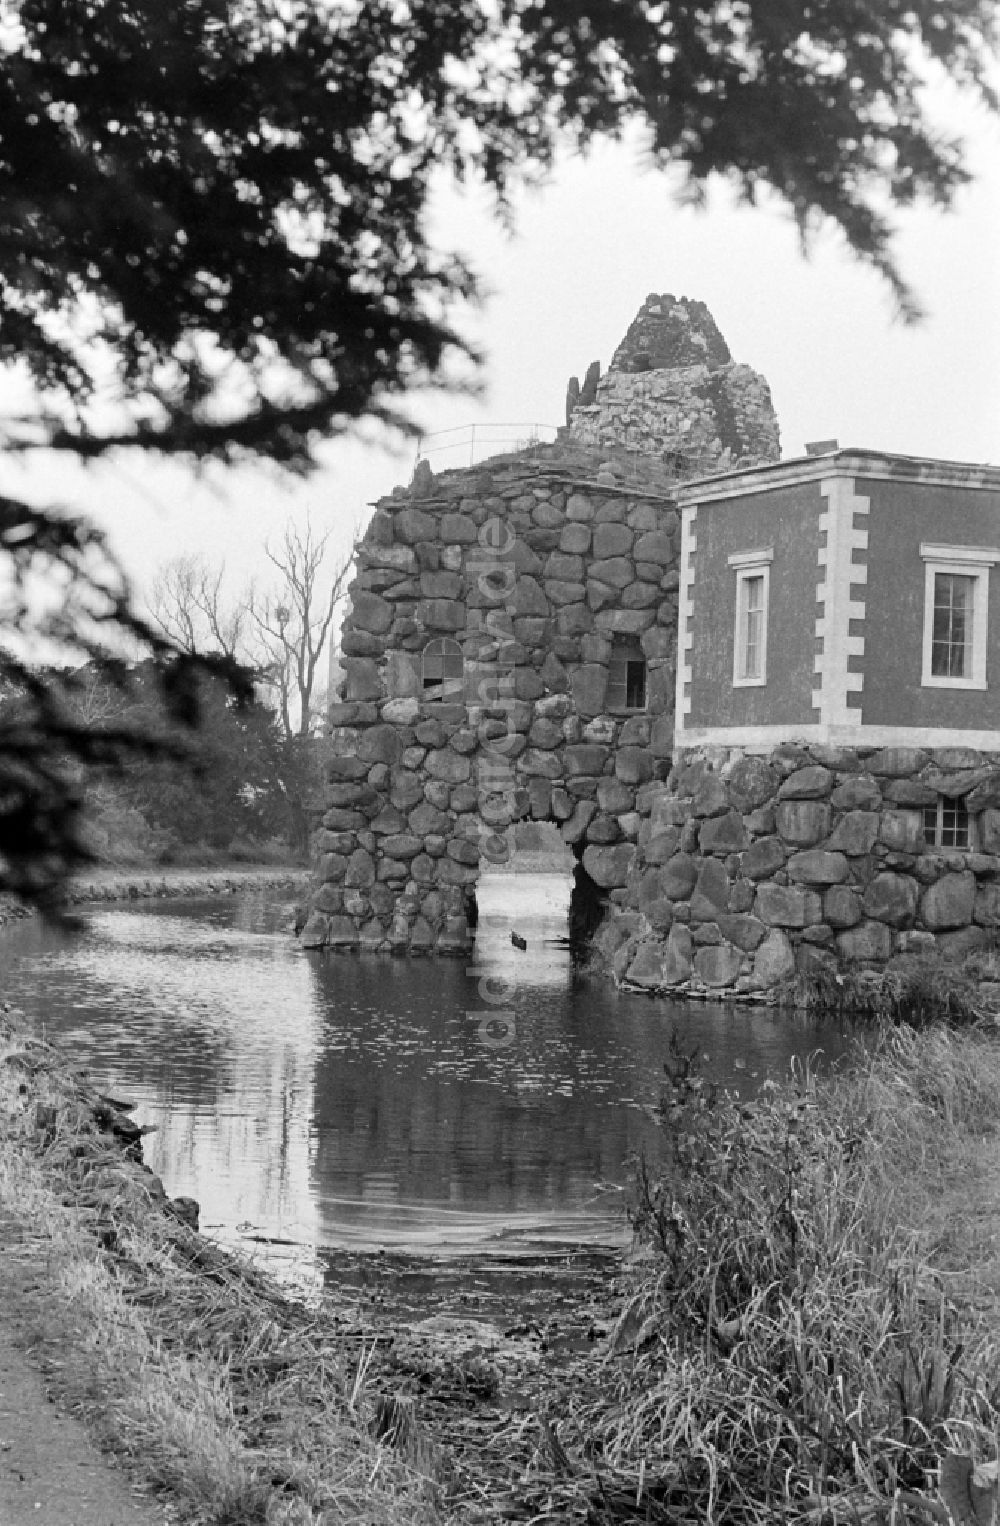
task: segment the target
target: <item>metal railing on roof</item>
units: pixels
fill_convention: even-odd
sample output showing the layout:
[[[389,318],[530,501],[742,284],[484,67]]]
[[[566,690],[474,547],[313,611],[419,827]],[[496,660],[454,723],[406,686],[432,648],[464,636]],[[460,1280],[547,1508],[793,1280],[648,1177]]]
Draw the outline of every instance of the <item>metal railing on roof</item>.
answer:
[[[419,440],[414,464],[427,458],[438,471],[452,466],[472,466],[492,456],[528,449],[539,444],[552,444],[558,435],[557,425],[535,422],[475,422],[429,433]]]
[[[515,423],[477,421],[425,434],[418,442],[414,465],[426,459],[435,471],[470,467],[497,455],[504,455],[555,442],[561,430],[555,425],[535,422]],[[739,458],[720,468],[717,452],[680,445],[675,439],[642,448],[605,439],[591,440],[570,435],[566,443],[597,453],[606,451],[620,475],[629,480],[640,481],[647,478],[651,465],[666,468],[676,482],[744,468],[758,463],[752,458]]]

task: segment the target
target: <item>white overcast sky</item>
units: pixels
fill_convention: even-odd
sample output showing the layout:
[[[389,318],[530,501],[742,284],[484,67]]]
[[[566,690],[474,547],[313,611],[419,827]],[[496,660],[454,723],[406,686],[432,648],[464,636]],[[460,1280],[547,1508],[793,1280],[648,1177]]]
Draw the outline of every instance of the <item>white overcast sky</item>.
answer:
[[[513,239],[499,229],[485,195],[443,196],[435,214],[435,238],[472,256],[491,294],[481,312],[465,316],[463,330],[485,350],[482,399],[437,395],[412,406],[427,431],[478,421],[562,423],[567,380],[597,358],[605,366],[647,292],[668,292],[706,301],[736,358],[764,374],[772,389],[785,457],[801,454],[806,440],[836,437],[842,444],[959,460],[1000,463],[1000,138],[993,125],[971,117],[970,165],[978,177],[950,213],[922,211],[899,217],[899,263],[927,311],[920,326],[902,325],[885,282],[851,257],[833,233],[820,238],[808,259],[801,258],[795,226],[781,209],[737,209],[725,186],[713,191],[707,212],[681,208],[664,178],[644,168],[637,147],[604,145],[586,159],[567,159],[545,187],[522,197]],[[99,521],[140,590],[148,587],[165,561],[191,551],[224,563],[234,591],[261,566],[264,540],[277,540],[287,519],[308,514],[346,550],[370,503],[410,477],[415,447],[403,444],[396,455],[356,440],[329,445],[324,469],[307,481],[286,484],[264,469],[195,473],[134,455],[85,470],[70,462],[0,463],[0,489],[76,508]],[[463,465],[462,458],[436,455],[431,461]]]

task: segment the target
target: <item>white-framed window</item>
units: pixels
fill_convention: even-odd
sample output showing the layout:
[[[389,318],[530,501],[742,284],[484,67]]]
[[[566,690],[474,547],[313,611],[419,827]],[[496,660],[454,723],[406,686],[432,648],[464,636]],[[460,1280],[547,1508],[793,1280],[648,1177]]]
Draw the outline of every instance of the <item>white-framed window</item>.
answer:
[[[609,711],[644,710],[646,706],[646,689],[647,665],[639,637],[615,635],[609,665],[606,705]]]
[[[727,564],[736,571],[736,583],[733,682],[734,686],[764,686],[767,680],[767,645],[770,565],[773,559],[773,547],[731,554]]]
[[[997,548],[921,543],[920,553],[925,565],[925,581],[921,686],[978,689],[987,688],[986,667],[988,613],[989,570],[1000,558],[1000,552]]]
[[[956,849],[971,849],[975,846],[973,825],[964,800],[959,797],[939,796],[935,804],[923,808],[923,826],[925,843],[929,846]]]

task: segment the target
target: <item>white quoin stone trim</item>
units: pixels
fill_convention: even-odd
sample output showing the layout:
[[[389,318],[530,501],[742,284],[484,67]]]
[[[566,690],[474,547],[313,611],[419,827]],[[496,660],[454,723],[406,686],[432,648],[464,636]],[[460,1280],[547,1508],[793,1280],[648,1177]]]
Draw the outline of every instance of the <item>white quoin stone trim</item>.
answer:
[[[681,513],[681,539],[679,563],[678,608],[678,642],[675,705],[675,735],[679,742],[683,734],[687,717],[692,709],[691,687],[693,682],[692,653],[694,638],[694,604],[695,558],[697,547],[696,525],[697,505],[685,506]]]
[[[855,515],[869,515],[870,499],[856,494],[854,478],[839,476],[822,479],[820,493],[827,506],[820,514],[818,524],[821,542],[818,551],[817,605],[823,607],[814,624],[818,647],[813,664],[817,680],[811,704],[819,712],[818,723],[821,728],[859,727],[860,708],[848,704],[848,696],[862,694],[865,675],[849,670],[849,658],[864,658],[865,636],[851,634],[850,621],[864,621],[867,602],[852,596],[852,585],[867,585],[867,563],[854,558],[854,552],[868,553],[868,528],[855,526]]]

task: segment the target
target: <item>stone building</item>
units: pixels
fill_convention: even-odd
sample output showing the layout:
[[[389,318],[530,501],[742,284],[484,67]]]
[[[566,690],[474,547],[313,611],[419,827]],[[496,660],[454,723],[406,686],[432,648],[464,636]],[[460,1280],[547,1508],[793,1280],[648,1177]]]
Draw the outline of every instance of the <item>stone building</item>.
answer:
[[[555,822],[595,893],[623,896],[643,824],[669,772],[673,735],[680,524],[675,505],[676,484],[693,470],[697,456],[677,441],[698,441],[697,463],[776,459],[777,427],[765,382],[734,364],[705,307],[665,295],[647,301],[615,361],[593,404],[581,404],[558,442],[436,476],[422,463],[412,483],[380,501],[361,548],[342,643],[344,676],[341,699],[332,709],[333,743],[316,889],[303,939],[310,946],[462,953],[480,862],[509,856],[513,823],[525,820]],[[604,436],[603,411],[619,408],[632,388],[630,449]]]
[[[933,948],[954,956],[994,944],[1000,920],[1000,625],[990,612],[1000,560],[1000,470],[836,448],[828,454],[715,476],[679,489],[682,529],[674,761],[667,787],[659,793],[644,827],[613,939],[618,975],[647,988],[685,984],[742,990],[766,987],[797,970],[857,963],[880,965]]]
[[[311,947],[463,953],[480,865],[508,857],[516,822],[553,822],[578,859],[578,878],[611,910],[600,939],[619,979],[650,990],[760,991],[796,972],[857,963],[882,966],[932,948],[954,956],[995,943],[1000,914],[1000,622],[990,616],[1000,558],[1000,470],[839,448],[783,463],[766,382],[736,363],[704,305],[666,295],[648,298],[603,378],[596,365],[568,390],[569,423],[557,442],[437,476],[421,465],[410,485],[381,500],[361,547],[343,639],[343,695],[332,711],[333,745],[316,888],[303,940]]]

